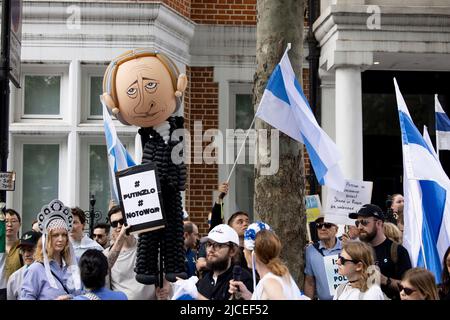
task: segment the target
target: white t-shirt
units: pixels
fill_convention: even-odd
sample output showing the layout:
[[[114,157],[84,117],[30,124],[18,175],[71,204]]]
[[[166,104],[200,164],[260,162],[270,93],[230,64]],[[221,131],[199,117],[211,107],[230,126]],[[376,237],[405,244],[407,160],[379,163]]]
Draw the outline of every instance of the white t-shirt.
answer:
[[[100,245],[94,240],[90,238],[86,235],[84,235],[80,242],[71,239],[72,246],[73,246],[76,258],[79,260],[82,254],[89,249],[95,249],[100,251],[104,250],[102,246]]]
[[[301,292],[294,280],[290,274],[284,275],[286,276],[281,277],[269,272],[259,281],[252,296],[251,300],[262,300],[263,291],[264,287],[263,286],[264,282],[268,279],[274,279],[278,281],[282,287],[284,296],[285,296],[285,300],[295,300],[304,299],[304,296],[302,296]]]
[[[344,285],[344,290],[339,290],[339,286],[336,290],[333,300],[384,300],[384,296],[382,291],[379,285],[374,284],[365,292],[361,292],[358,288],[354,288],[348,283]]]
[[[107,276],[107,284],[110,280],[111,289],[115,291],[121,291],[125,293],[129,300],[156,300],[155,289],[155,285],[146,285],[139,283],[135,278],[136,274],[134,271],[136,258],[137,246],[136,244],[134,247],[121,251],[116,261],[111,270],[111,277]],[[109,253],[109,249],[105,249],[103,254],[108,255]]]

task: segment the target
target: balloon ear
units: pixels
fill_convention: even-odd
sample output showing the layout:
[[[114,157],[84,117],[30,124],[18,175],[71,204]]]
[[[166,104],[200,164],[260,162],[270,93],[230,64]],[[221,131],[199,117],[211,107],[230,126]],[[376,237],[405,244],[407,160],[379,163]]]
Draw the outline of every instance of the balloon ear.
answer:
[[[187,87],[188,82],[186,74],[183,74],[183,73],[179,75],[177,83],[177,90],[175,93],[176,96],[179,97],[184,93]]]
[[[107,107],[112,110],[117,109],[114,101],[111,96],[107,93],[103,93],[102,97]]]

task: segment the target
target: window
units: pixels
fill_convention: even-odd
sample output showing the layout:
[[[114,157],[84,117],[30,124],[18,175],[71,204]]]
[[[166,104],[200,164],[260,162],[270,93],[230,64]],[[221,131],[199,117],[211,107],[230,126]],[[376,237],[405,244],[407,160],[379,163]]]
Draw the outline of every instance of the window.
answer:
[[[236,170],[235,174],[236,180],[235,185],[235,189],[237,208],[242,211],[249,213],[250,217],[253,217],[254,182],[254,164],[249,163],[249,142],[247,138],[245,147],[246,155],[246,164],[237,164],[235,170]],[[248,94],[236,94],[235,98],[236,108],[235,117],[236,129],[247,130],[251,124],[254,114],[252,100],[252,95]],[[236,148],[236,156],[241,146],[237,143]]]
[[[92,118],[102,117],[103,112],[102,111],[102,105],[99,97],[103,92],[102,87],[103,77],[101,76],[91,76],[90,79],[90,92],[89,96],[90,98],[89,113],[89,117]]]
[[[102,222],[107,215],[109,201],[110,197],[110,191],[108,161],[107,154],[106,145],[89,145],[89,195],[94,195],[96,201],[94,209],[102,213]]]
[[[60,111],[60,93],[61,77],[54,75],[25,75],[24,98],[24,115],[59,115]]]
[[[59,144],[23,144],[23,186],[22,191],[23,199],[22,203],[23,223],[22,221],[23,231],[28,231],[31,227],[32,221],[36,219],[37,214],[45,204],[48,204],[51,200],[58,199],[59,167]]]

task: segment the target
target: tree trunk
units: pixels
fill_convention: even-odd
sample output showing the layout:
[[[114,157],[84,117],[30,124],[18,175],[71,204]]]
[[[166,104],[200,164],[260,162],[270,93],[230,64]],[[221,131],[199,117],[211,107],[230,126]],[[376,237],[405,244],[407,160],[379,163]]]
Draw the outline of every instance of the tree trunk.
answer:
[[[273,175],[262,175],[261,170],[263,166],[260,161],[264,156],[264,150],[257,149],[257,160],[255,166],[255,198],[254,203],[255,215],[272,227],[282,242],[282,259],[286,262],[291,274],[299,286],[303,288],[304,249],[306,242],[306,217],[304,203],[305,177],[304,179],[303,145],[280,132],[279,149],[279,171]],[[301,84],[301,73],[303,41],[304,7],[304,0],[257,0],[257,49],[256,53],[257,67],[254,79],[254,105],[256,111],[270,75],[280,60],[288,42],[292,44],[289,56],[298,80]],[[270,132],[271,126],[258,118],[255,124],[256,129],[269,129],[268,141],[270,141]],[[268,143],[268,149],[273,152],[274,148]]]

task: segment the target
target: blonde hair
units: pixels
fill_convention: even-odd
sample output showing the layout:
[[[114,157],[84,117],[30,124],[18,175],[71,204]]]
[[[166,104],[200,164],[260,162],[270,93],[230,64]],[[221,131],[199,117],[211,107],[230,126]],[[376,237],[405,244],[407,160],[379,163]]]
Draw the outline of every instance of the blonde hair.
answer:
[[[36,250],[34,255],[35,261],[43,263],[44,261],[42,246],[43,237],[47,237],[46,245],[46,249],[47,255],[50,260],[54,258],[54,254],[52,246],[52,237],[53,231],[56,229],[52,229],[50,230],[49,230],[47,235],[42,235],[44,236],[40,237],[38,241]],[[70,239],[69,241],[68,233],[66,233],[67,241],[61,253],[61,256],[65,263],[69,265],[77,262],[71,261],[71,259],[69,244]]]
[[[375,255],[372,247],[366,243],[361,241],[357,241],[349,240],[343,245],[343,249],[351,258],[351,259],[361,263],[362,265],[361,278],[355,283],[358,288],[363,292],[368,291],[368,281],[369,275],[368,271],[369,267],[374,265],[375,259]]]
[[[257,257],[262,263],[266,265],[269,270],[274,274],[278,276],[283,276],[289,274],[288,268],[285,265],[280,258],[281,248],[282,248],[281,243],[279,239],[274,232],[267,230],[262,230],[257,232],[255,240],[255,246],[254,250]]]
[[[405,272],[404,277],[403,275],[402,281],[407,281],[422,294],[425,298],[425,300],[439,300],[439,297],[436,284],[434,275],[429,271],[425,269],[421,268],[412,268]]]
[[[402,237],[403,237],[402,233],[398,227],[394,224],[389,222],[385,222],[383,226],[385,236],[391,240],[400,244],[402,243]]]

